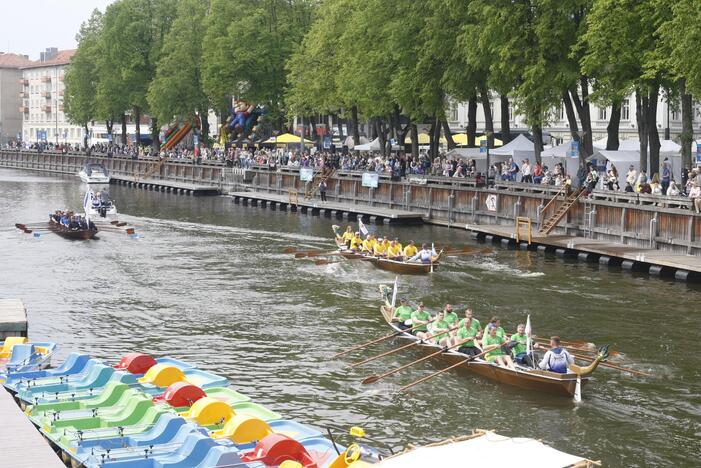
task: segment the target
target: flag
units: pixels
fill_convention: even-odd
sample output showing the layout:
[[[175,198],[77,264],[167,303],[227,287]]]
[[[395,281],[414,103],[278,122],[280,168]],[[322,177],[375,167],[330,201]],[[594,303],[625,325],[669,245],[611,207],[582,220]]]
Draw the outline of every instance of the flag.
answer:
[[[359,229],[361,232],[363,236],[367,236],[369,233],[368,229],[362,221],[362,217],[358,217],[358,223]]]
[[[92,204],[92,203],[94,196],[92,189],[88,189],[86,192],[84,199],[83,208],[84,206],[85,218],[86,222],[89,226],[90,221],[89,218],[89,208]]]
[[[397,294],[398,284],[398,276],[396,276],[395,279],[392,297],[392,301],[391,304],[393,308],[395,307]]]
[[[532,347],[531,332],[531,328],[530,313],[527,317],[527,319],[525,327],[525,333],[527,337],[527,352],[526,350],[527,356],[532,356]]]

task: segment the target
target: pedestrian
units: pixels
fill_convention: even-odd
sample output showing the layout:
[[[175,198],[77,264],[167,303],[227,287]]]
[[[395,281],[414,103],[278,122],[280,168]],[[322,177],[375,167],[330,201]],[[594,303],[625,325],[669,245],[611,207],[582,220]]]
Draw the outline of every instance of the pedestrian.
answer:
[[[671,165],[668,158],[665,157],[663,162],[660,180],[662,193],[665,195],[670,184],[672,174],[671,173]]]
[[[325,179],[322,179],[319,185],[319,189],[320,197],[322,202],[326,202],[327,201],[326,196],[327,188],[327,184]]]

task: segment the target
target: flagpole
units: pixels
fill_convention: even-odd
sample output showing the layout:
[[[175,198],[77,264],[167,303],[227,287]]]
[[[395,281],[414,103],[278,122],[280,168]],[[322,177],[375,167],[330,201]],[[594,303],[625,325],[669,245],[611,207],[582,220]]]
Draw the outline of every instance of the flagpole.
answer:
[[[392,297],[392,308],[394,308],[396,303],[397,292],[398,286],[398,276],[396,276],[395,279]]]
[[[527,356],[530,356],[533,366],[535,366],[535,363],[533,357],[532,350],[531,327],[530,314],[528,314],[525,328],[525,332],[527,337]]]

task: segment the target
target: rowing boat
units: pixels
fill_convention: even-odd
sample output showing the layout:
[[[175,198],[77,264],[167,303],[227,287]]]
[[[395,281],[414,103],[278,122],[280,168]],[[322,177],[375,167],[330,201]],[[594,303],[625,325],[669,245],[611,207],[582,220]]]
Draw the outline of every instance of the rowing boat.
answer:
[[[430,273],[436,270],[440,264],[443,253],[442,251],[435,256],[430,263],[401,261],[378,257],[357,252],[351,251],[340,239],[336,238],[335,240],[339,250],[340,255],[347,259],[360,259],[369,262],[379,269],[393,272],[398,274],[417,275]]]
[[[78,240],[86,240],[93,239],[98,232],[97,228],[89,229],[71,229],[54,220],[53,218],[50,218],[49,225],[49,229],[56,234],[67,239]]]
[[[586,367],[571,366],[579,369],[579,373],[570,372],[563,374],[529,368],[516,364],[516,370],[509,369],[487,361],[482,358],[478,358],[465,364],[462,367],[474,373],[501,383],[540,392],[571,397],[575,397],[578,377],[582,385],[588,383],[591,375],[598,365],[598,360]],[[385,303],[380,309],[383,317],[390,327],[396,331],[401,338],[416,341],[420,341],[417,337],[404,331],[391,321],[394,310],[385,293]],[[449,350],[440,354],[441,358],[451,365],[464,361],[469,356],[454,350]],[[441,349],[440,345],[423,343],[414,346],[426,355],[437,352]]]

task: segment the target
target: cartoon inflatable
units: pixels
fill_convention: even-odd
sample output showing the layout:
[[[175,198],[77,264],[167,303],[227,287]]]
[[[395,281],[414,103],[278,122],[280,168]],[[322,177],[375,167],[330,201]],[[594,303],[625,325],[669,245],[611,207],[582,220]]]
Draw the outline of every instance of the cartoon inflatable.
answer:
[[[265,112],[263,107],[252,105],[245,101],[239,99],[235,101],[230,113],[231,114],[223,126],[221,130],[225,130],[220,135],[227,133],[232,139],[240,136],[247,137],[251,136],[255,140],[255,133],[257,129],[257,124],[262,118]]]

